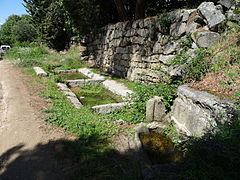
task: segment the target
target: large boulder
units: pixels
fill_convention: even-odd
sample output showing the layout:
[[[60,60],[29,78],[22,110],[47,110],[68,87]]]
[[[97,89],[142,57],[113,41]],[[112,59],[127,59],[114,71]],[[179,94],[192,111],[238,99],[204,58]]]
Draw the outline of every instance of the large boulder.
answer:
[[[198,9],[204,18],[205,18],[210,29],[211,30],[215,31],[219,31],[222,25],[225,22],[226,18],[221,11],[220,9],[215,6],[213,2],[203,2],[198,8]]]
[[[231,116],[230,110],[232,112],[233,110],[231,106],[222,101],[217,97],[206,92],[193,89],[186,86],[180,86],[177,93],[178,97],[175,99],[174,104],[170,113],[170,119],[175,122],[178,129],[184,132],[188,135],[199,136],[203,135],[206,131],[213,128],[219,123],[223,123],[229,119]]]

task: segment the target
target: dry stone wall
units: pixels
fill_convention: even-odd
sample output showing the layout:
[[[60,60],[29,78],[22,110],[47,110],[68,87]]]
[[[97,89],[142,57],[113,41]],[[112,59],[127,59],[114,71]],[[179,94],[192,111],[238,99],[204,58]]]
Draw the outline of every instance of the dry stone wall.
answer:
[[[219,32],[223,32],[229,12],[232,12],[233,6],[226,7],[226,2],[231,0],[221,0],[218,5],[211,2],[204,2],[196,9],[183,9],[164,14],[160,16],[132,21],[122,22],[106,26],[93,38],[87,38],[87,46],[86,50],[82,55],[82,59],[90,65],[100,68],[105,72],[111,73],[121,77],[127,78],[131,80],[138,80],[156,82],[169,77],[178,76],[183,73],[181,67],[171,65],[171,61],[182,49],[182,43],[188,39],[193,40],[192,49],[200,47],[207,48],[216,43],[219,37]]]

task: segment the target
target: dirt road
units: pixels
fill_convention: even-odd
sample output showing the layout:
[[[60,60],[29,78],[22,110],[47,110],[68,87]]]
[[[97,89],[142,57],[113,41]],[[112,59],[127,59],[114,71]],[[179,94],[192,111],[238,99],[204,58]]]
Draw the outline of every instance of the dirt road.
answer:
[[[57,151],[61,151],[61,141],[67,137],[64,132],[58,129],[47,126],[40,117],[41,114],[38,108],[34,107],[34,104],[38,103],[42,100],[28,88],[27,88],[25,80],[23,80],[24,75],[18,69],[13,67],[9,62],[0,61],[0,180],[5,179],[23,180],[34,179],[40,180],[51,179],[64,179],[63,173],[65,166],[55,159],[55,154]]]

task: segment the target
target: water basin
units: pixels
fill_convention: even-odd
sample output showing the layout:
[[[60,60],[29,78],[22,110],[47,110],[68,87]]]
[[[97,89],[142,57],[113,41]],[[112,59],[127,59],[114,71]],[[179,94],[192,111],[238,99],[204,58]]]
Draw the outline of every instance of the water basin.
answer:
[[[66,80],[71,80],[84,79],[88,79],[88,77],[87,77],[82,74],[78,72],[66,72],[58,74],[59,76]]]
[[[155,130],[150,130],[149,133],[141,133],[139,134],[139,138],[142,144],[143,148],[152,164],[161,164],[177,162],[181,160],[183,156],[183,154],[174,144],[169,137],[167,137],[164,135],[159,133]]]
[[[88,84],[90,85],[86,85],[79,87],[75,87],[71,88],[72,92],[74,92],[83,105],[88,106],[94,106],[98,105],[116,103],[123,102],[122,98],[119,96],[115,94],[114,94],[106,89],[101,85],[92,85]]]

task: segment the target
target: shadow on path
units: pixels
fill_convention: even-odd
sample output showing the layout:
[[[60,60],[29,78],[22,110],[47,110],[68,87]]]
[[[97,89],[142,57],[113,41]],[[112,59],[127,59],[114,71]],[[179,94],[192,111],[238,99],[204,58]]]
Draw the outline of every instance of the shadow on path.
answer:
[[[66,140],[62,140],[52,141],[46,144],[39,144],[32,150],[24,150],[24,144],[20,144],[10,149],[0,156],[0,173],[1,171],[0,178],[2,180],[38,180],[71,179],[109,179],[113,180],[126,179],[141,179],[140,174],[140,166],[137,160],[132,155],[130,151],[125,154],[121,154],[111,148],[103,141],[96,138],[91,138],[87,139],[84,139],[72,141]]]

